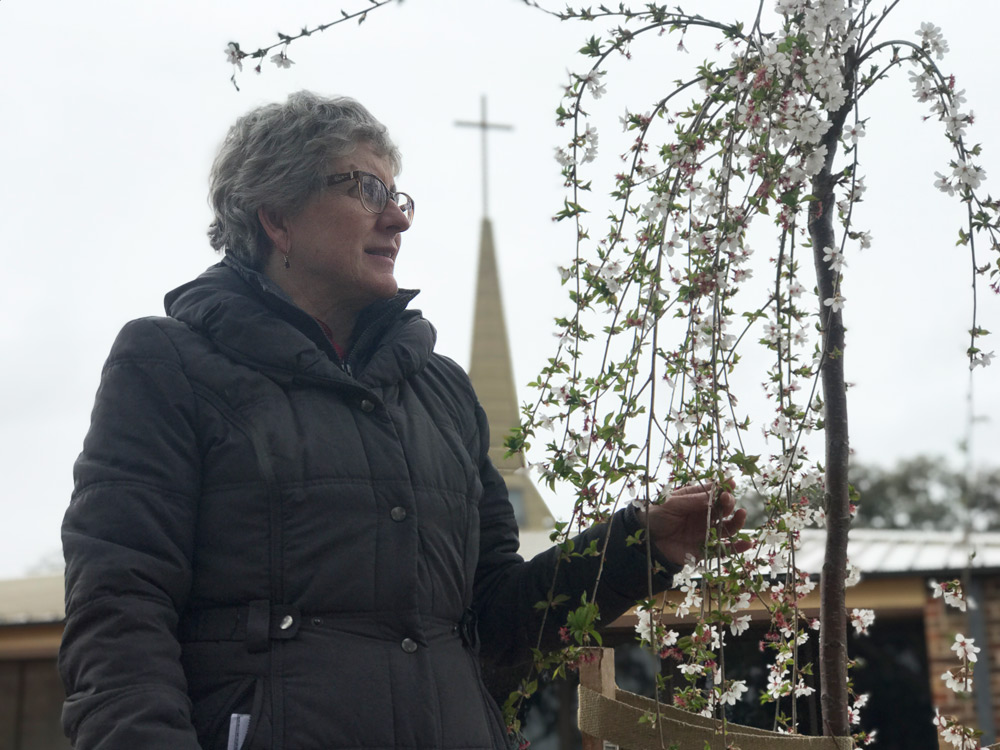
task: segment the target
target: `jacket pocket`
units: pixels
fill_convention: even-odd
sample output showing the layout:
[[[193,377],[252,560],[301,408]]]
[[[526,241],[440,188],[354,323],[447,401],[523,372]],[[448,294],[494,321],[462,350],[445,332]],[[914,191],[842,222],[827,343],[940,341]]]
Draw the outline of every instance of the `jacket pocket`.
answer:
[[[232,713],[230,717],[229,731],[227,737],[227,750],[241,750],[248,734],[251,715],[246,714]]]
[[[263,678],[248,676],[219,684],[202,695],[193,696],[193,720],[201,746],[207,750],[230,750],[230,731],[234,715],[249,715],[249,724],[244,723],[245,736],[239,750],[249,750],[257,734],[263,706]]]
[[[241,750],[270,750],[272,744],[269,717],[265,715],[264,704],[265,706],[266,679],[259,677],[255,679],[249,726]]]

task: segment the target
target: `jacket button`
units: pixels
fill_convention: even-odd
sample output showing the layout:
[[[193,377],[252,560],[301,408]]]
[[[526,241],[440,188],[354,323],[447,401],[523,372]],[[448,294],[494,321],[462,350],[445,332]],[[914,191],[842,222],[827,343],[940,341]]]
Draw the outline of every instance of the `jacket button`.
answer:
[[[282,619],[279,625],[281,630],[288,630],[294,623],[294,618],[290,615],[285,615]]]
[[[391,509],[390,514],[392,520],[399,522],[404,520],[407,515],[406,509],[400,506],[396,506]]]
[[[362,411],[366,413],[372,413],[375,409],[375,404],[371,400],[367,399],[363,399],[360,403],[360,407]]]
[[[415,653],[418,648],[416,642],[409,638],[404,638],[401,643],[401,647],[403,651],[409,654]]]

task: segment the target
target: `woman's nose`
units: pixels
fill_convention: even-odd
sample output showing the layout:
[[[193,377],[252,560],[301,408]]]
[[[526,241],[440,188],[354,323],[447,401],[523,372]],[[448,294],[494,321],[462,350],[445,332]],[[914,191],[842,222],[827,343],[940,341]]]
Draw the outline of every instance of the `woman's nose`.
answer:
[[[387,228],[391,228],[398,232],[403,232],[409,229],[412,222],[394,200],[389,200],[379,217],[381,222]]]

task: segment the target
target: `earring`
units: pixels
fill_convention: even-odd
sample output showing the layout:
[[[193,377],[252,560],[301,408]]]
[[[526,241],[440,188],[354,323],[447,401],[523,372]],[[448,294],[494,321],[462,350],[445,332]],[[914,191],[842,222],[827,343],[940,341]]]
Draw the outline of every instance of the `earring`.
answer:
[[[284,267],[287,269],[291,268],[290,267],[289,258],[287,254],[283,254],[284,256]]]

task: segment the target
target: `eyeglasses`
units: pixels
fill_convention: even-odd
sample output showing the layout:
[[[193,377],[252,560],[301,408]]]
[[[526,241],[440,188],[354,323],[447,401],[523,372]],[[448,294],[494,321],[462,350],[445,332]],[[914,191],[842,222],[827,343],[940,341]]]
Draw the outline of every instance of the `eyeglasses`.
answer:
[[[390,201],[394,202],[411,223],[413,221],[415,206],[412,197],[405,193],[391,191],[380,178],[373,174],[359,170],[349,172],[330,175],[326,177],[327,187],[353,180],[357,182],[359,189],[359,197],[364,208],[374,214],[381,214]]]

